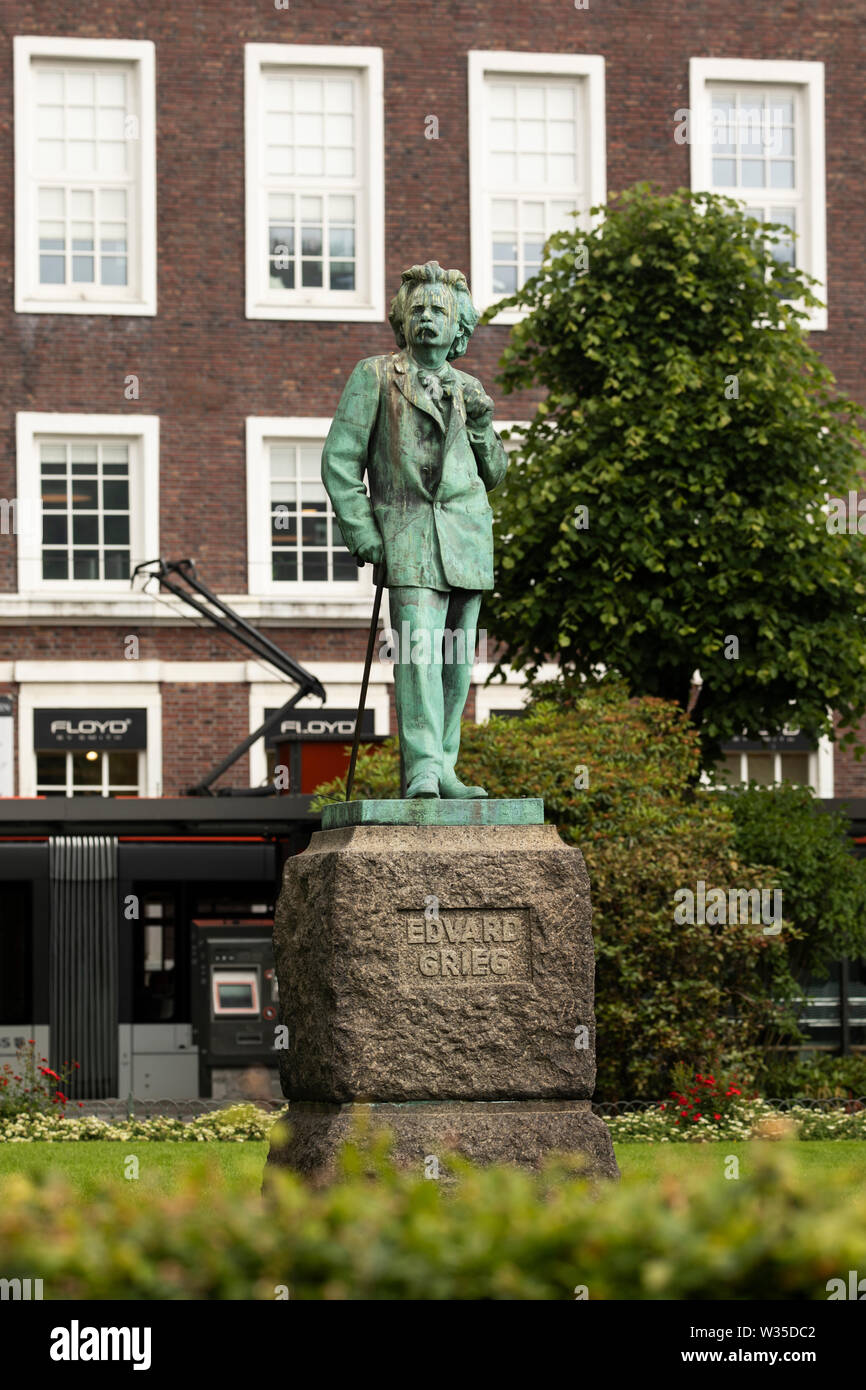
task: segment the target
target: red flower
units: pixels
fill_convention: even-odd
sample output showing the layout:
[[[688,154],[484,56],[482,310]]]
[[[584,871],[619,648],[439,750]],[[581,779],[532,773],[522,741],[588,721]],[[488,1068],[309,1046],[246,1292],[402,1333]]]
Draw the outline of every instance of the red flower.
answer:
[[[80,1069],[80,1065],[78,1062],[74,1062],[73,1065],[75,1069]]]
[[[67,1098],[59,1089],[56,1093],[55,1098],[57,1100],[64,1104],[68,1103],[67,1102]]]
[[[693,1117],[694,1120],[701,1118],[701,1112],[696,1112],[694,1116]]]
[[[40,1072],[44,1075],[56,1080],[60,1080],[58,1074],[49,1068],[45,1067],[41,1067]]]
[[[35,1040],[33,1039],[27,1039],[28,1045],[35,1045]]]
[[[666,1109],[666,1103],[662,1102],[660,1106],[661,1109],[664,1110]]]
[[[717,1113],[713,1116],[716,1120],[720,1120],[721,1119],[721,1115]]]

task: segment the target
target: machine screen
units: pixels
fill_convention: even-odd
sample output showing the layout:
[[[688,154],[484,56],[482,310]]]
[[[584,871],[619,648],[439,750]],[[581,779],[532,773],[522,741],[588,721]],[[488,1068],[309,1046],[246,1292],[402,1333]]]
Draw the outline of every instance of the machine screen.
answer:
[[[225,1009],[248,1008],[253,1007],[253,992],[251,984],[230,984],[218,984],[219,1002],[220,1007]]]
[[[256,971],[236,971],[229,975],[215,972],[213,980],[213,996],[214,1016],[237,1015],[259,1015],[259,1005]]]

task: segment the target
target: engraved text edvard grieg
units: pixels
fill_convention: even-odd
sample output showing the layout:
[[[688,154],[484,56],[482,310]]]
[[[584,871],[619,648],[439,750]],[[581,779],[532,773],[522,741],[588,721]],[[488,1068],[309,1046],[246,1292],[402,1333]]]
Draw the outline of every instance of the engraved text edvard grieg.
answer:
[[[491,985],[532,980],[529,909],[524,907],[503,910],[487,908],[474,909],[441,907],[436,917],[426,917],[423,911],[400,910],[398,930],[401,976],[404,983],[431,984],[454,982]]]

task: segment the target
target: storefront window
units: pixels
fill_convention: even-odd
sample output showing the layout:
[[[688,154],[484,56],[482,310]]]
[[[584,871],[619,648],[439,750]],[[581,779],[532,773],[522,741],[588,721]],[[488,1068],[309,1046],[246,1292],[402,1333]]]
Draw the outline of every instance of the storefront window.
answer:
[[[37,796],[138,796],[141,789],[144,754],[134,751],[109,751],[101,749],[90,749],[86,751],[37,751]]]

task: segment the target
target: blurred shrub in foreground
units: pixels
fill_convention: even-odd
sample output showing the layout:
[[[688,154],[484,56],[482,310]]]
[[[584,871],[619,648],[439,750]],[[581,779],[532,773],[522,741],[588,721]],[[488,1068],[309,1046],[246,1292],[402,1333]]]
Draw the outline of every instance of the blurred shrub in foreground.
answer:
[[[170,1197],[143,1202],[133,1183],[103,1194],[87,1206],[61,1181],[6,1180],[0,1218],[0,1272],[4,1278],[42,1278],[46,1299],[199,1299],[568,1300],[584,1286],[590,1299],[826,1299],[830,1278],[847,1279],[849,1269],[866,1271],[866,1193],[835,1172],[822,1173],[820,1183],[798,1175],[786,1146],[755,1143],[740,1161],[740,1180],[709,1180],[705,1171],[665,1177],[654,1190],[642,1182],[590,1186],[571,1164],[552,1165],[539,1176],[506,1167],[479,1169],[452,1160],[459,1177],[446,1196],[437,1182],[393,1171],[380,1139],[366,1147],[346,1146],[342,1181],[318,1191],[282,1171],[268,1187],[268,1200],[225,1193],[204,1165]]]

